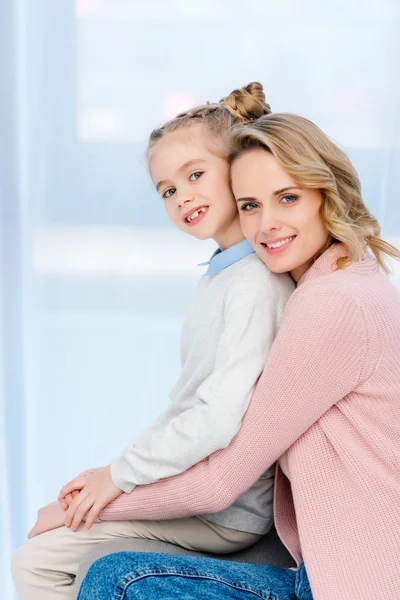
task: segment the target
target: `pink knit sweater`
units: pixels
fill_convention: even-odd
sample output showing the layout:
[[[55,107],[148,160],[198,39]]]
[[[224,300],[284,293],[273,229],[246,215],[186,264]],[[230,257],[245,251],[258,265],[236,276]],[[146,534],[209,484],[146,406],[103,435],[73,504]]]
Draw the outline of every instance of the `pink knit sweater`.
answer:
[[[336,268],[336,259],[347,252],[340,243],[328,249],[304,275],[288,303],[280,329],[240,430],[228,448],[220,450],[182,474],[150,485],[137,488],[129,495],[123,494],[100,513],[101,520],[144,519],[167,519],[218,511],[227,507],[247,489],[286,451],[291,478],[290,483],[278,467],[275,491],[275,520],[279,534],[297,562],[304,560],[315,600],[400,600],[400,297],[388,280],[379,270],[375,259],[368,257],[341,270]]]

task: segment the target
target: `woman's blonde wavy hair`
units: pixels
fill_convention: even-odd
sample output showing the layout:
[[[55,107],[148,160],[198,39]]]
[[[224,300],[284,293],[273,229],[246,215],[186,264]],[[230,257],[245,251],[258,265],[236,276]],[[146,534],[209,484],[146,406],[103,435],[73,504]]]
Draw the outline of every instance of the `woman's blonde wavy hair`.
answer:
[[[157,142],[167,134],[183,128],[188,128],[201,123],[207,127],[207,133],[211,134],[218,147],[218,154],[227,160],[230,146],[230,132],[233,125],[252,121],[271,112],[271,108],[266,102],[262,85],[256,81],[233,91],[226,97],[215,103],[208,103],[200,105],[179,114],[171,120],[165,123],[161,127],[154,129],[149,138],[147,153],[148,161],[151,157],[152,151]]]
[[[343,268],[348,262],[361,260],[368,248],[372,251],[381,267],[387,273],[391,272],[387,264],[387,256],[400,259],[400,251],[380,237],[381,230],[378,222],[366,207],[362,199],[360,180],[349,158],[321,129],[307,119],[293,114],[278,113],[267,115],[251,123],[233,128],[231,138],[231,152],[229,158],[230,164],[244,153],[256,148],[261,148],[272,153],[282,167],[300,187],[318,189],[322,194],[321,217],[331,237],[326,247],[321,250],[314,260],[330,245],[336,241],[342,242],[348,248],[348,255],[338,260],[338,267]]]

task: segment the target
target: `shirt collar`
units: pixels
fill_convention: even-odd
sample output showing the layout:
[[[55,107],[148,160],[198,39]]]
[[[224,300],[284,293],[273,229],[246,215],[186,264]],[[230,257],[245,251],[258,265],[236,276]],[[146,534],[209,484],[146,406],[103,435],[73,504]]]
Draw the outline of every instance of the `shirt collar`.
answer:
[[[239,261],[245,257],[255,252],[253,248],[247,240],[244,240],[222,251],[219,248],[214,252],[209,261],[201,263],[197,266],[209,266],[205,274],[206,275],[216,274],[227,267]]]

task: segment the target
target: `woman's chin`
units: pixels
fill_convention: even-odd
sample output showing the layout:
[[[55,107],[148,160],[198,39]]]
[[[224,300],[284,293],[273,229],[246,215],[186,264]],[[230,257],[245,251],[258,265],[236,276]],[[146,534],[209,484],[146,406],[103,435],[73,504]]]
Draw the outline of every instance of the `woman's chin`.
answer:
[[[285,260],[283,256],[281,257],[274,257],[268,256],[263,249],[257,250],[256,253],[262,261],[269,269],[271,272],[278,273],[283,273],[290,272],[293,267],[292,262],[294,261]]]

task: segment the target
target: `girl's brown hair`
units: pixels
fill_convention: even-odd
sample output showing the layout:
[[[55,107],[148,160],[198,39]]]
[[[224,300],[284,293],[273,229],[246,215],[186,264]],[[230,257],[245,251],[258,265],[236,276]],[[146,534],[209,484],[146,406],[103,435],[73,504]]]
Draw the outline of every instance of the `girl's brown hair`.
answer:
[[[349,158],[322,130],[309,120],[294,114],[275,113],[265,116],[243,126],[234,127],[231,137],[231,153],[228,159],[231,163],[244,153],[256,148],[261,148],[272,153],[282,167],[300,187],[318,189],[322,194],[321,215],[324,223],[331,236],[329,244],[339,240],[348,248],[348,256],[339,259],[338,265],[341,269],[348,262],[360,260],[368,248],[373,252],[379,264],[386,273],[390,272],[386,260],[387,256],[400,259],[400,250],[382,239],[379,223],[369,211],[362,200],[360,180]]]
[[[191,127],[199,123],[203,123],[218,145],[218,149],[224,158],[228,158],[229,150],[229,135],[233,124],[250,122],[271,112],[270,106],[266,103],[262,85],[256,81],[245,86],[233,91],[225,98],[216,103],[206,103],[181,113],[152,132],[149,138],[147,155],[150,159],[152,150],[158,141],[166,135],[179,129]]]

